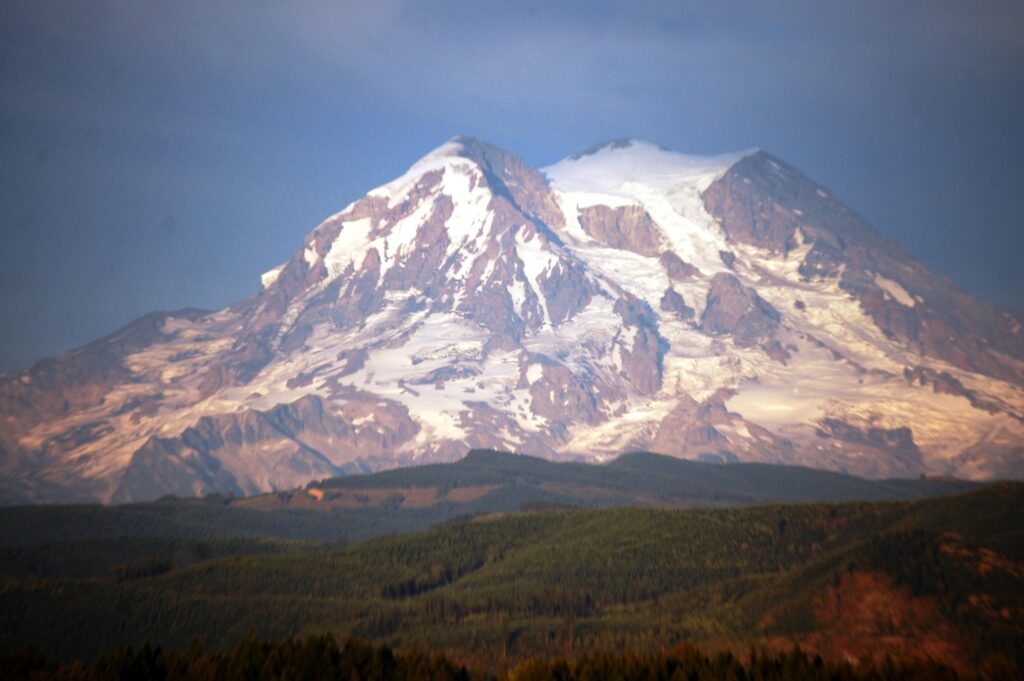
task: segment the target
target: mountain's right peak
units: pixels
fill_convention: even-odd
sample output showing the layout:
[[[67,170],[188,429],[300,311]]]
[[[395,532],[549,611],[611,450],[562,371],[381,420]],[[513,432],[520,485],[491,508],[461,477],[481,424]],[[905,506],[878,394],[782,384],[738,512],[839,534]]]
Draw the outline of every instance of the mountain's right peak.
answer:
[[[625,138],[603,143],[568,157],[543,170],[549,179],[562,189],[616,194],[624,185],[634,183],[667,189],[694,183],[703,188],[715,178],[720,176],[741,159],[758,150],[749,150],[737,153],[711,156],[701,156],[679,153],[650,142],[633,138]]]
[[[612,151],[634,147],[648,147],[665,151],[670,151],[659,145],[643,140],[635,138],[617,138],[596,144],[576,153],[571,155],[569,159],[577,161],[587,156],[594,155],[606,150]]]
[[[682,153],[651,141],[638,138],[617,138],[596,144],[569,156],[563,161],[588,161],[595,157],[625,157],[641,155],[655,156],[664,155],[693,161],[718,162],[725,160],[730,160],[734,162],[742,158],[764,152],[758,148],[752,148],[736,153],[732,153],[709,155],[699,155]]]

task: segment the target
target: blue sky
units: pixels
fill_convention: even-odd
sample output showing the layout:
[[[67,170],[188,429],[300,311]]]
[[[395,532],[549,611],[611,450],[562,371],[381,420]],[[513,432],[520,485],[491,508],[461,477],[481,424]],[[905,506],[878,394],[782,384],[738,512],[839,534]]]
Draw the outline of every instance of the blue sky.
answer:
[[[607,3],[419,2],[325,3],[6,0],[0,14],[0,370],[15,369],[91,340],[152,309],[217,308],[258,290],[259,274],[285,259],[320,220],[403,170],[424,153],[458,133],[477,135],[542,166],[599,141],[629,135],[689,153],[716,153],[755,147],[768,149],[829,187],[910,252],[970,292],[1003,306],[1024,309],[1024,2],[737,2]]]

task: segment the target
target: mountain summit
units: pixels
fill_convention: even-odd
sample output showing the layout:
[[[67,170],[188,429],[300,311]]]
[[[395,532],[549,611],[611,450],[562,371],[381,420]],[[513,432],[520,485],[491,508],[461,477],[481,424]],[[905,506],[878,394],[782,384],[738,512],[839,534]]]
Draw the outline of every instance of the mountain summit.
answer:
[[[918,262],[802,173],[763,150],[713,157],[684,156],[638,140],[615,140],[540,170],[483,141],[459,136],[426,155],[399,178],[373,190],[315,228],[288,261],[263,274],[261,291],[221,311],[153,313],[96,342],[0,379],[0,496],[6,503],[146,500],[166,494],[247,493],[292,487],[329,476],[463,456],[470,448],[512,449],[553,459],[606,458],[637,449],[702,460],[792,463],[871,476],[954,475],[979,479],[1024,475],[1024,319],[968,296]]]

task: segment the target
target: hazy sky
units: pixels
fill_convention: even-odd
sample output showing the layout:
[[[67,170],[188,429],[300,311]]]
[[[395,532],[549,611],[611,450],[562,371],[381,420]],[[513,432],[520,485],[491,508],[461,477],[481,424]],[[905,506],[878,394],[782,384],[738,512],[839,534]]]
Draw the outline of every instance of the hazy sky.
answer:
[[[409,167],[416,159],[454,134],[469,133],[516,152],[538,167],[610,137],[640,137],[686,153],[718,153],[758,146],[771,151],[831,188],[883,232],[969,292],[1019,310],[1024,302],[1024,2],[867,2],[540,2],[368,2],[364,3],[3,0],[0,17],[0,371],[85,343],[151,310],[223,306],[259,289],[259,274],[286,259],[318,221]]]

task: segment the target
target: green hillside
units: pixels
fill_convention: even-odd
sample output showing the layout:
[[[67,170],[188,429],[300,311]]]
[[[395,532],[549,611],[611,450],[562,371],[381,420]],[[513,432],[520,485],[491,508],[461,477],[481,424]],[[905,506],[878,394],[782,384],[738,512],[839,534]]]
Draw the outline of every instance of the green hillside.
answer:
[[[688,641],[743,650],[752,643],[783,647],[797,643],[831,658],[923,654],[965,670],[984,657],[1005,656],[1024,668],[1019,642],[1024,634],[1024,485],[1005,483],[964,495],[907,502],[814,503],[697,510],[633,508],[558,510],[483,517],[442,526],[418,534],[382,537],[341,547],[310,543],[212,544],[210,557],[152,569],[136,556],[101,577],[52,573],[45,580],[27,577],[24,567],[9,571],[0,595],[0,639],[7,648],[33,642],[53,656],[86,658],[121,643],[138,645],[147,640],[183,650],[196,635],[213,647],[229,647],[250,631],[269,638],[324,631],[398,645],[447,651],[461,659],[494,666],[534,654],[566,654],[594,650],[653,650]],[[123,553],[140,540],[127,540],[110,552]]]

